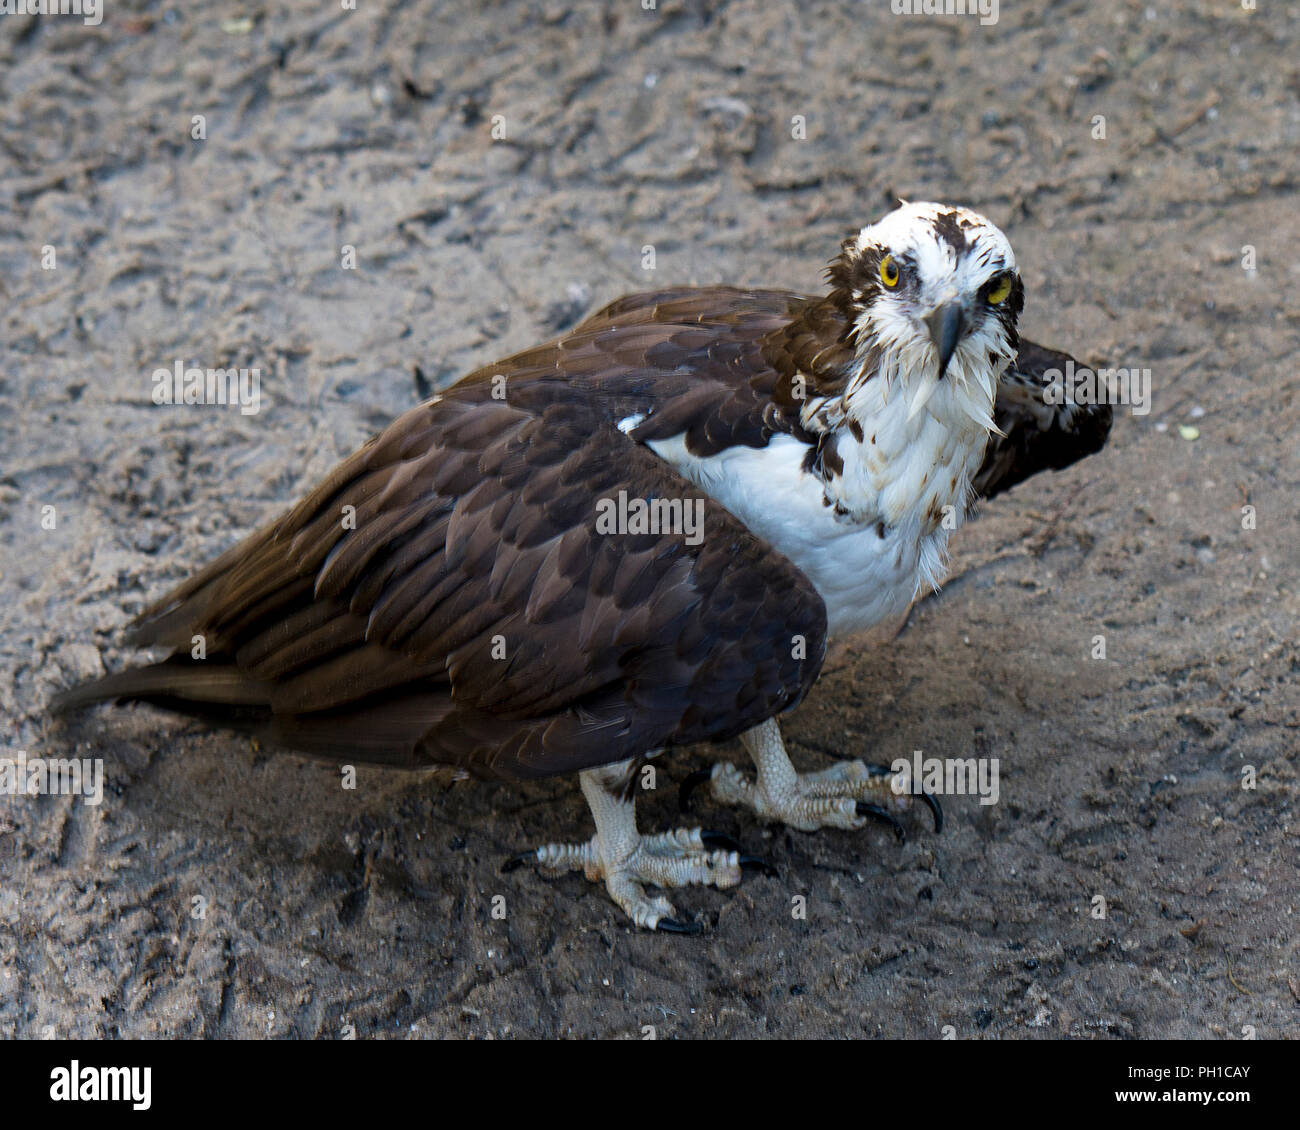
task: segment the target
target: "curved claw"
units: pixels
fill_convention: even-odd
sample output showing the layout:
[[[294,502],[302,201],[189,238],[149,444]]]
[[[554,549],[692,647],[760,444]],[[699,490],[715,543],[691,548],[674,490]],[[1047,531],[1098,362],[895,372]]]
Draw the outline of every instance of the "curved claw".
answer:
[[[672,918],[660,918],[656,924],[655,929],[663,932],[691,936],[701,934],[702,926],[696,922],[684,923]]]
[[[744,850],[741,844],[729,836],[721,833],[701,830],[700,837],[702,843],[712,848],[740,853]]]
[[[897,840],[901,843],[905,841],[906,837],[905,829],[894,817],[881,807],[861,801],[856,801],[856,808],[857,816],[868,816],[887,824],[891,827]]]
[[[702,843],[709,847],[735,853],[738,857],[737,862],[741,869],[757,871],[767,877],[778,878],[780,874],[775,867],[759,856],[746,853],[741,845],[731,837],[721,833],[701,830],[700,837]]]
[[[522,852],[506,860],[500,867],[500,873],[504,874],[514,871],[530,862],[536,863],[538,860],[537,851],[535,849]]]
[[[684,812],[691,811],[691,796],[696,789],[710,780],[713,773],[713,767],[711,766],[692,773],[683,780],[679,788],[679,809]]]
[[[738,864],[742,870],[756,870],[766,877],[773,878],[779,878],[779,873],[777,869],[763,858],[757,856],[741,854],[738,859]]]
[[[934,819],[936,833],[941,833],[944,820],[942,809],[936,797],[923,790],[914,795],[919,795],[925,804],[931,809]],[[891,767],[877,764],[869,764],[867,768],[870,776],[879,778],[893,776],[895,771]]]
[[[929,793],[923,791],[920,795],[922,800],[926,803],[933,813],[935,829],[936,834],[942,831],[944,818],[942,809],[936,797]]]

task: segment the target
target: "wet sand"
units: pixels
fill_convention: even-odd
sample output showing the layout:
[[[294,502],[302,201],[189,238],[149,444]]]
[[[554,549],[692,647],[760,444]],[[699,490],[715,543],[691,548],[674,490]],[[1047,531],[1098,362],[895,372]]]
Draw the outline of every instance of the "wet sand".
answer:
[[[197,6],[112,8],[99,29],[62,19],[0,21],[0,338],[0,692],[9,750],[106,759],[105,800],[0,798],[0,1037],[418,1037],[672,1037],[937,1036],[950,1024],[960,1038],[1225,1038],[1300,1036],[1296,766],[1300,711],[1296,634],[1300,472],[1297,24],[1283,5],[1002,4],[998,20],[893,16],[888,4],[662,3],[445,3],[249,6],[246,20]],[[597,886],[498,869],[519,848],[591,834],[576,780],[436,789],[403,775],[368,771],[346,792],[332,769],[144,709],[104,711],[65,727],[44,709],[54,689],[126,663],[120,628],[148,600],[279,512],[384,422],[464,372],[547,337],[619,293],[685,282],[816,289],[839,240],[901,197],[968,203],[1008,231],[1028,287],[1024,333],[1089,362],[1151,369],[1150,412],[1121,411],[1104,454],[997,498],[961,536],[947,587],[918,605],[898,640],[850,640],[785,729],[796,758],[998,757],[1000,803],[950,797],[941,836],[916,819],[902,848],[884,828],[801,836],[707,805],[701,819],[771,859],[781,877],[675,896],[709,928],[687,939],[636,932]],[[176,363],[259,368],[261,410],[154,406],[150,373]],[[674,784],[715,754],[692,748],[660,761],[662,788],[640,807],[645,829],[678,824]]]

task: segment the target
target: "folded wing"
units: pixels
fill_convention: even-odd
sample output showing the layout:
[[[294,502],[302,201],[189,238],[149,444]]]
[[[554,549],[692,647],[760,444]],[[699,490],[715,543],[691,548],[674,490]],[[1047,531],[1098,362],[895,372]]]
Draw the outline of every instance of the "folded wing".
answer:
[[[1004,436],[991,435],[983,463],[973,482],[977,495],[989,499],[1044,469],[1060,470],[1101,449],[1105,444],[1113,421],[1110,404],[1082,404],[1070,399],[1062,377],[1072,357],[1022,339],[1017,361],[1002,378],[995,404],[994,419]]]
[[[511,370],[509,388],[520,396],[495,399],[490,381],[470,381],[409,412],[344,463],[282,520],[248,539],[143,614],[134,633],[137,644],[177,648],[173,658],[71,691],[56,705],[69,709],[102,698],[139,699],[195,714],[264,727],[275,741],[311,752],[407,766],[455,765],[480,775],[533,776],[567,772],[632,757],[662,746],[729,737],[798,702],[815,678],[824,652],[825,609],[810,582],[785,559],[614,425],[590,396],[550,394],[529,407],[530,380],[553,373],[557,358],[532,352]],[[627,517],[639,502],[663,501],[658,530],[621,532],[608,521]],[[703,518],[697,545],[679,518],[669,531],[662,528],[673,509]],[[207,658],[190,659],[193,636],[203,636]]]

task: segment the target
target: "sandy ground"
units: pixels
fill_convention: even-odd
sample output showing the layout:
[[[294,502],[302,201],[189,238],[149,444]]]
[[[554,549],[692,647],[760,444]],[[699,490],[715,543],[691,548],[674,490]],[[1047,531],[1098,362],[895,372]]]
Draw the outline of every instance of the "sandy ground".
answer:
[[[1295,368],[1300,285],[1300,26],[1295,3],[1002,2],[998,22],[891,14],[888,3],[613,1],[601,4],[361,1],[357,13],[303,0],[272,5],[113,4],[98,29],[69,18],[0,18],[0,339],[0,702],[9,752],[105,757],[109,784],[98,808],[70,798],[0,798],[0,1036],[625,1037],[909,1037],[1014,1038],[1300,1036],[1297,574],[1300,390]],[[969,203],[1010,233],[1028,288],[1025,332],[1087,360],[1151,368],[1152,411],[1121,411],[1105,454],[997,499],[960,538],[951,584],[919,605],[896,643],[851,642],[785,729],[798,758],[999,757],[1001,802],[950,797],[942,836],[917,821],[901,849],[885,831],[774,835],[749,816],[712,808],[702,818],[771,858],[781,877],[678,897],[709,929],[693,940],[637,933],[596,886],[497,870],[520,847],[590,834],[576,781],[434,790],[416,779],[371,770],[346,792],[331,769],[143,709],[104,711],[66,729],[44,709],[54,689],[126,662],[119,629],[144,602],[281,510],[381,424],[464,371],[542,339],[618,293],[689,281],[813,288],[840,238],[889,207],[894,195]],[[261,367],[262,411],[153,406],[150,373],[175,362]],[[661,788],[640,807],[644,828],[678,824],[674,784],[712,754],[695,748],[663,761]],[[356,247],[358,270],[340,270],[342,245]]]

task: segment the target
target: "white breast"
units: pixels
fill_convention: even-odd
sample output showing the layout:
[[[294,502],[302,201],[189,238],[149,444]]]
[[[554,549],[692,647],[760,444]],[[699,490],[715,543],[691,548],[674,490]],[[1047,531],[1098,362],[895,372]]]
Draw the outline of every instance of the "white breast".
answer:
[[[859,444],[847,430],[840,433],[836,450],[845,467],[829,486],[803,468],[809,446],[786,435],[775,435],[765,448],[732,447],[705,459],[689,454],[681,436],[649,443],[650,448],[795,563],[814,584],[826,604],[831,634],[858,632],[903,612],[925,584],[937,586],[945,573],[948,534],[965,516],[971,479],[982,458],[988,433],[968,420],[943,422],[928,412],[906,421],[899,407],[879,413]],[[948,506],[950,521],[940,521]]]

